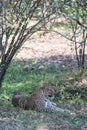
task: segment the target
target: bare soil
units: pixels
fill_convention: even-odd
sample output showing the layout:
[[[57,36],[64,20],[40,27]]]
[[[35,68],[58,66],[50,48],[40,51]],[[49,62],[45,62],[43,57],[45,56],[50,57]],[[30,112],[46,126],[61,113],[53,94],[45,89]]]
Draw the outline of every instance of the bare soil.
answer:
[[[44,35],[39,36],[41,35],[35,35],[32,37],[26,42],[25,43],[21,49],[19,55],[18,53],[17,58],[25,59],[38,58],[49,57],[53,55],[72,55],[74,54],[73,47],[69,46],[69,44],[70,42],[66,39],[60,36],[55,33],[49,33],[48,35],[48,33]]]
[[[15,57],[17,59],[27,61],[31,59],[37,59],[42,60],[46,59],[48,62],[49,63],[56,63],[60,65],[63,64],[68,65],[73,67],[77,67],[76,61],[75,59],[75,55],[74,46],[71,45],[70,41],[53,32],[51,33],[47,33],[44,35],[40,33],[39,34],[35,34],[35,35],[25,42],[25,43],[19,51]]]

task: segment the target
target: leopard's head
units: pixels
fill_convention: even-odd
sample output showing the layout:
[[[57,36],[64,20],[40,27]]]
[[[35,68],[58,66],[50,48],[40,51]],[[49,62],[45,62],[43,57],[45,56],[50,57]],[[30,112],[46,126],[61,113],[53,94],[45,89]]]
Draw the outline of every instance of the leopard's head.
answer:
[[[45,83],[47,84],[42,84],[44,85],[40,88],[42,89],[45,96],[46,97],[54,97],[56,95],[56,91],[53,84],[51,83]]]

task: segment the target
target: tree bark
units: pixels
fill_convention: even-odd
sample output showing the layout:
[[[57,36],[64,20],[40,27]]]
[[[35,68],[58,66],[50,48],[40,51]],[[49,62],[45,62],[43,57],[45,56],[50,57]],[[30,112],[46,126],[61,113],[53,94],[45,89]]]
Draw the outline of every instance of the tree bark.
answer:
[[[7,70],[9,66],[10,62],[9,63],[1,62],[0,65],[0,91],[1,89],[3,80]]]

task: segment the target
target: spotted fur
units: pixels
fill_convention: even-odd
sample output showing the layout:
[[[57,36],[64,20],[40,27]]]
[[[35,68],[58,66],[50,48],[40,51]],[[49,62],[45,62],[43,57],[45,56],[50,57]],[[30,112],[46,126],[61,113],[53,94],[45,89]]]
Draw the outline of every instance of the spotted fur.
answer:
[[[53,84],[43,84],[42,86],[36,87],[36,88],[30,97],[25,97],[27,98],[22,97],[20,94],[14,93],[12,100],[12,104],[16,107],[19,107],[25,109],[23,110],[28,110],[30,109],[40,111],[46,111],[57,112],[55,111],[65,112],[65,110],[57,107],[55,103],[51,102],[49,99],[49,97],[54,97],[56,93],[55,88],[54,90]]]

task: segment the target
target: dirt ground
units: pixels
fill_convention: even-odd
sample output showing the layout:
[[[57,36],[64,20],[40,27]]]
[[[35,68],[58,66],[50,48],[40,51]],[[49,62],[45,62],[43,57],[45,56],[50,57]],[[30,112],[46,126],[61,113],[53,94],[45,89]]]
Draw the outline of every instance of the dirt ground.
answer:
[[[73,67],[74,65],[76,68],[76,64],[75,55],[74,46],[71,45],[70,41],[53,32],[51,33],[46,33],[45,35],[41,35],[41,33],[36,35],[35,35],[25,42],[25,43],[19,51],[16,56],[17,59],[27,61],[30,59],[36,59],[36,58],[40,60],[43,59],[47,59],[48,61],[48,63],[56,63],[61,65],[62,64],[66,64]],[[73,61],[74,59],[74,63]]]
[[[71,42],[66,39],[60,36],[55,33],[50,33],[48,34],[43,35],[45,36],[41,35],[43,36],[37,35],[35,35],[32,37],[26,42],[25,43],[22,47],[20,52],[17,56],[17,58],[26,59],[36,58],[49,57],[55,55],[72,55],[74,54],[73,47],[69,45],[70,43]]]

